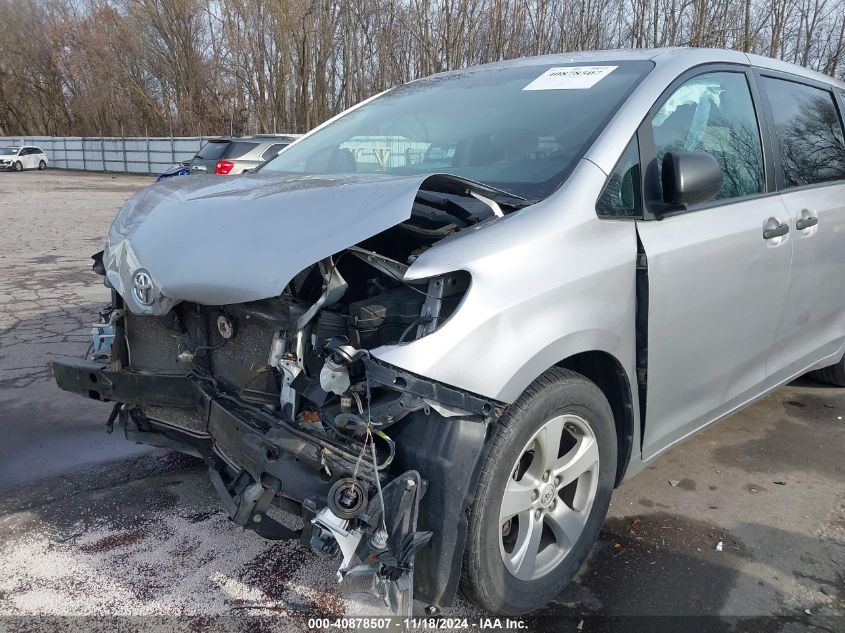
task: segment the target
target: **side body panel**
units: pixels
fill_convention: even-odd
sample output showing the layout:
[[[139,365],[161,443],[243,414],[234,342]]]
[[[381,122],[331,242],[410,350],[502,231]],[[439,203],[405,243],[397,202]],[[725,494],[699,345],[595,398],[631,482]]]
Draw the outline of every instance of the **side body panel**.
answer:
[[[767,363],[768,373],[773,383],[784,381],[815,366],[825,366],[840,360],[845,342],[845,206],[845,183],[841,180],[788,189],[783,167],[787,160],[792,170],[801,170],[798,154],[781,146],[783,131],[776,125],[775,113],[780,117],[789,104],[780,104],[776,98],[777,90],[770,92],[769,85],[796,86],[795,81],[816,90],[826,105],[835,105],[839,121],[830,121],[820,109],[804,104],[800,126],[790,136],[789,144],[809,149],[818,165],[829,168],[839,157],[839,165],[845,165],[845,149],[842,145],[843,102],[840,91],[832,90],[829,84],[817,81],[819,76],[797,77],[793,74],[760,69],[756,74],[763,93],[768,122],[776,141],[775,165],[784,203],[789,209],[794,221],[791,229],[794,236],[792,271],[784,314],[780,326],[776,344]],[[806,166],[812,172],[814,163]]]
[[[643,438],[642,454],[646,459],[761,392],[766,379],[765,364],[779,323],[788,284],[792,246],[788,235],[773,243],[764,240],[762,234],[768,219],[774,217],[788,223],[789,215],[778,196],[774,195],[639,224],[638,230],[648,258],[649,284],[648,362],[647,418]]]
[[[792,216],[793,264],[786,305],[778,336],[778,344],[773,350],[767,365],[773,381],[785,380],[828,358],[832,364],[838,359],[845,335],[845,183],[785,192],[782,197]],[[818,225],[799,230],[794,223],[812,215],[818,216]]]

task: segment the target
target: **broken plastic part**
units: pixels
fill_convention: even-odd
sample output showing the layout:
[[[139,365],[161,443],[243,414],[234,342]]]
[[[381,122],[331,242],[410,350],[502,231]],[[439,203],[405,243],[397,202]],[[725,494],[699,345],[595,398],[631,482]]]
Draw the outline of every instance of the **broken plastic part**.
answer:
[[[416,531],[420,500],[426,490],[417,471],[407,471],[390,482],[383,490],[383,501],[377,498],[370,502],[368,513],[375,517],[384,508],[383,514],[389,517],[389,531],[378,527],[365,542],[359,539],[358,549],[353,558],[344,557],[338,576],[345,591],[351,593],[369,593],[380,597],[396,616],[412,616],[414,559],[417,552],[429,542],[432,533]],[[338,532],[341,538],[338,543],[343,552],[344,539],[348,539],[346,530]],[[329,529],[332,520],[316,522]]]
[[[312,521],[315,526],[328,531],[335,540],[341,552],[343,559],[337,573],[338,581],[342,581],[344,572],[349,568],[362,537],[362,532],[357,529],[350,529],[350,521],[337,516],[327,507],[322,509]],[[321,532],[318,538],[323,538],[326,536]]]
[[[348,252],[370,265],[387,276],[396,280],[401,281],[408,269],[408,266],[383,255],[355,246],[346,249]]]
[[[331,258],[319,261],[319,269],[324,281],[324,288],[323,292],[318,299],[297,321],[295,327],[296,331],[301,331],[316,316],[320,309],[333,305],[342,298],[348,287],[348,285],[341,275]]]
[[[346,366],[335,362],[330,358],[325,361],[323,368],[320,370],[320,385],[323,390],[328,393],[334,393],[338,395],[342,395],[348,390],[351,385],[351,381],[348,370]]]

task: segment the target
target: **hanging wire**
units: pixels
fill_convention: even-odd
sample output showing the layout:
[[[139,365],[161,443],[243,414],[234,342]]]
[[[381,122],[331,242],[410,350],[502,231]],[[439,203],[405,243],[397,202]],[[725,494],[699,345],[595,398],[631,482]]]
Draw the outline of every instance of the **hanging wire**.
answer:
[[[376,485],[382,510],[382,527],[387,534],[386,517],[386,509],[379,475],[376,451],[374,438],[371,433],[371,392],[369,376],[367,373],[366,380],[367,412],[367,438],[371,440],[371,450],[375,475]]]

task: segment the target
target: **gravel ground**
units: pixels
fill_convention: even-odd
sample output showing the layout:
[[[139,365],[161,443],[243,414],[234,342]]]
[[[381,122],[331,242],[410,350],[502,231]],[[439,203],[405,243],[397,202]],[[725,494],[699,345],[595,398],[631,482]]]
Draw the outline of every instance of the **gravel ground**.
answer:
[[[247,630],[308,628],[307,618],[384,613],[371,599],[340,595],[334,579],[337,561],[320,558],[298,543],[265,541],[227,521],[201,463],[175,454],[134,446],[102,427],[109,408],[62,393],[53,386],[46,364],[52,354],[80,354],[87,344],[87,325],[107,295],[89,269],[88,255],[100,249],[109,221],[122,200],[151,179],[48,171],[0,175],[0,405],[0,630],[32,630],[32,616],[97,616],[66,621],[37,620],[46,626],[76,624],[108,630]],[[623,630],[693,630],[715,621],[695,618],[719,614],[716,630],[775,631],[845,631],[845,392],[800,380],[671,451],[617,491],[603,532],[582,574],[535,624],[541,630],[558,621],[583,622],[580,631],[607,630],[607,616],[673,616],[682,620],[628,619]],[[459,600],[445,614],[476,619],[484,615]],[[668,622],[679,627],[660,629],[655,623]]]

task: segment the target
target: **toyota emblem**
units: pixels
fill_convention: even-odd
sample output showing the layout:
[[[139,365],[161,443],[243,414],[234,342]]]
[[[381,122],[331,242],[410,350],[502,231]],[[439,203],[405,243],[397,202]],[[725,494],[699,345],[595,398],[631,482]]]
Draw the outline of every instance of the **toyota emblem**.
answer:
[[[151,305],[154,301],[153,284],[151,276],[149,272],[143,269],[139,269],[134,275],[133,280],[133,294],[135,299],[142,305],[147,306]]]

